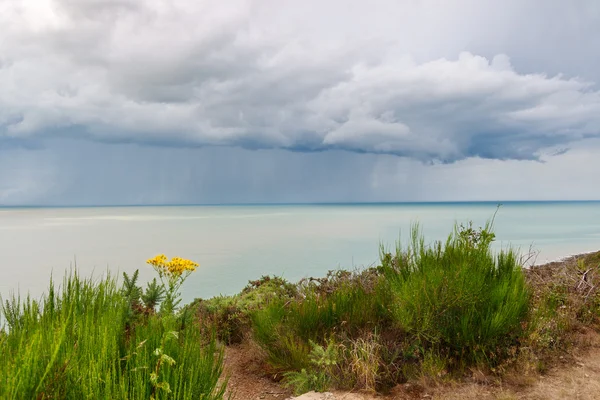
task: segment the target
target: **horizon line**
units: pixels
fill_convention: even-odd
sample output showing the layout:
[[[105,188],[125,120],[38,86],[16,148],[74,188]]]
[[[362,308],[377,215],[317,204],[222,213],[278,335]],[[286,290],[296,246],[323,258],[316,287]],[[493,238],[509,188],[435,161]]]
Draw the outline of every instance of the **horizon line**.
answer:
[[[336,206],[369,205],[413,205],[436,204],[456,205],[465,204],[495,204],[499,205],[521,203],[593,203],[600,202],[600,199],[590,200],[581,199],[577,200],[457,200],[445,201],[441,200],[437,201],[383,201],[335,202],[257,202],[223,203],[168,203],[146,204],[125,203],[119,204],[42,204],[20,205],[4,205],[0,204],[0,209],[23,208],[109,208],[150,207],[218,207],[263,206]]]

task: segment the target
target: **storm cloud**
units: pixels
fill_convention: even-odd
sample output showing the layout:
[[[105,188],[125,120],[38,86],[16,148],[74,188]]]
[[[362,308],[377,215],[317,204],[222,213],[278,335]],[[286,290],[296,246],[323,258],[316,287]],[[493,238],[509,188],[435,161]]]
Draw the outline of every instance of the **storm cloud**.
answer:
[[[337,149],[373,153],[387,153],[427,161],[454,161],[470,157],[509,159],[536,159],[542,149],[599,135],[600,131],[600,94],[589,78],[521,72],[512,65],[508,54],[496,54],[489,58],[464,50],[449,57],[417,57],[402,48],[405,38],[395,43],[393,36],[352,41],[341,41],[333,26],[323,30],[325,44],[306,35],[277,35],[274,26],[289,17],[292,23],[303,23],[287,15],[296,7],[292,3],[191,1],[57,1],[29,3],[16,2],[3,13],[2,66],[0,70],[0,131],[4,137],[72,136],[112,142],[165,143],[180,146],[218,145],[312,151]],[[402,25],[407,11],[422,15],[423,23],[436,21],[436,2],[423,2],[431,7],[381,1],[379,12],[395,13]],[[353,20],[337,22],[350,25],[361,22],[360,9],[378,6],[359,2]],[[454,4],[468,15],[476,3],[461,0]],[[582,8],[580,18],[596,18],[598,5],[590,12]],[[282,10],[265,17],[265,7]],[[341,2],[332,2],[340,7],[339,19],[345,18]],[[417,42],[423,29],[412,32]],[[473,15],[471,23],[482,23]]]
[[[269,192],[265,182],[287,182],[287,176],[322,176],[308,186],[299,200],[372,198],[371,194],[351,194],[350,186],[339,185],[337,194],[327,194],[325,180],[353,176],[362,191],[398,175],[394,171],[450,171],[436,165],[490,162],[496,168],[517,161],[548,162],[549,156],[566,157],[570,148],[584,148],[600,136],[600,72],[595,68],[600,62],[600,2],[583,0],[567,3],[558,0],[456,1],[291,1],[41,0],[34,2],[2,0],[0,8],[0,202],[40,201],[61,203],[67,198],[85,202],[123,202],[124,196],[102,196],[89,187],[86,195],[71,193],[69,188],[101,174],[86,162],[100,154],[137,165],[124,174],[134,181],[149,171],[168,170],[185,180],[193,193],[167,187],[174,184],[168,177],[163,185],[178,195],[148,198],[138,192],[126,202],[210,201],[204,191],[212,181],[229,183],[239,191],[223,198],[264,200]],[[246,171],[264,175],[237,182],[235,173],[224,172],[237,156],[247,161]],[[144,163],[163,157],[167,148],[171,158],[187,154],[190,164]],[[118,167],[101,170],[116,185],[125,178]],[[82,161],[74,173],[68,156]],[[196,156],[213,159],[213,164],[198,163]],[[265,172],[280,169],[278,178]]]

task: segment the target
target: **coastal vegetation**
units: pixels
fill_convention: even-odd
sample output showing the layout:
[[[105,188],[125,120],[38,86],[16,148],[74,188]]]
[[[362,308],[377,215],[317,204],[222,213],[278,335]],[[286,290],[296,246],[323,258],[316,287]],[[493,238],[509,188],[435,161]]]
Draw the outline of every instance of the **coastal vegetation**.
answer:
[[[321,391],[332,388],[386,393],[399,384],[414,382],[437,385],[464,380],[475,375],[483,375],[496,382],[509,381],[521,386],[542,374],[577,348],[585,347],[586,341],[579,339],[586,330],[598,331],[600,314],[600,253],[584,255],[548,265],[522,268],[526,256],[508,247],[494,254],[490,246],[495,239],[492,223],[488,224],[476,230],[471,224],[457,226],[445,241],[427,244],[418,227],[414,227],[409,242],[391,252],[382,247],[379,266],[355,271],[334,270],[321,278],[307,278],[293,284],[279,277],[267,276],[251,282],[237,295],[197,300],[187,306],[207,332],[213,328],[222,342],[231,345],[242,342],[251,344],[265,374],[300,393],[312,390]]]
[[[65,277],[60,287],[51,281],[46,295],[40,300],[15,296],[4,301],[1,308],[6,325],[0,336],[0,399],[198,399],[215,400],[223,398],[225,387],[218,382],[222,372],[223,351],[212,336],[203,336],[197,328],[180,314],[173,313],[173,307],[177,302],[177,290],[197,265],[189,261],[176,258],[169,262],[163,255],[149,261],[159,272],[166,285],[152,281],[144,291],[137,286],[138,272],[131,277],[125,274],[122,288],[111,276],[96,280],[82,278],[75,272]]]
[[[147,261],[159,275],[143,288],[138,285],[138,272],[124,275],[120,283],[111,276],[95,280],[70,273],[59,286],[52,280],[45,296],[39,300],[14,296],[1,302],[0,313],[6,324],[0,331],[0,398],[23,399],[101,398],[110,399],[224,399],[228,378],[224,370],[224,354],[227,346],[248,345],[262,374],[299,393],[337,388],[385,393],[402,383],[440,384],[462,380],[479,373],[499,381],[525,381],[544,372],[584,342],[578,339],[585,330],[597,331],[600,319],[600,252],[541,267],[522,268],[522,255],[510,248],[492,252],[494,237],[492,222],[476,230],[471,224],[457,226],[445,241],[426,243],[418,226],[413,227],[409,241],[391,251],[382,246],[379,265],[356,271],[335,270],[320,278],[307,278],[293,284],[280,277],[266,276],[251,282],[237,295],[198,299],[180,308],[179,289],[198,265],[192,261],[160,255]]]

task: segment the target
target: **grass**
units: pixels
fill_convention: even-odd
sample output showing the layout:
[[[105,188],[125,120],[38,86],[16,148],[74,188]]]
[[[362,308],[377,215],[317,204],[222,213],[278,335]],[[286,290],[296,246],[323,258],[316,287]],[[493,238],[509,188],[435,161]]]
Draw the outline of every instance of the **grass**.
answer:
[[[7,322],[7,329],[0,337],[0,398],[13,399],[215,399],[222,399],[224,389],[217,384],[222,371],[222,353],[213,339],[200,337],[198,329],[191,325],[182,328],[176,317],[155,314],[143,316],[137,322],[132,319],[129,299],[123,295],[115,280],[110,277],[96,281],[79,277],[75,272],[67,276],[59,288],[52,281],[46,296],[39,301],[29,298],[22,300],[16,295],[5,301],[0,309]]]

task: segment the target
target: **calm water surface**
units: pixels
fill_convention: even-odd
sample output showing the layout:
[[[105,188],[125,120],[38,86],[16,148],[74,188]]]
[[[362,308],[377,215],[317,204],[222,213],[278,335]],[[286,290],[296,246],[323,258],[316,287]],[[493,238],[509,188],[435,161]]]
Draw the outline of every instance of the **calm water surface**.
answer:
[[[250,280],[268,274],[281,275],[293,281],[308,276],[321,276],[331,269],[369,266],[377,261],[380,242],[392,247],[398,239],[407,238],[411,224],[417,222],[421,225],[427,240],[444,239],[451,230],[454,223],[472,220],[480,226],[497,210],[494,203],[359,205],[131,207],[77,208],[0,208],[0,294],[5,296],[12,291],[28,292],[37,297],[45,290],[50,274],[61,276],[75,263],[82,275],[128,272],[140,269],[142,281],[151,278],[154,272],[145,263],[146,259],[158,253],[189,258],[200,263],[200,269],[189,278],[183,289],[183,300],[237,292]],[[600,202],[568,202],[562,203],[520,202],[503,204],[496,218],[496,247],[514,245],[528,252],[530,247],[538,251],[537,264],[582,252],[600,250]]]

